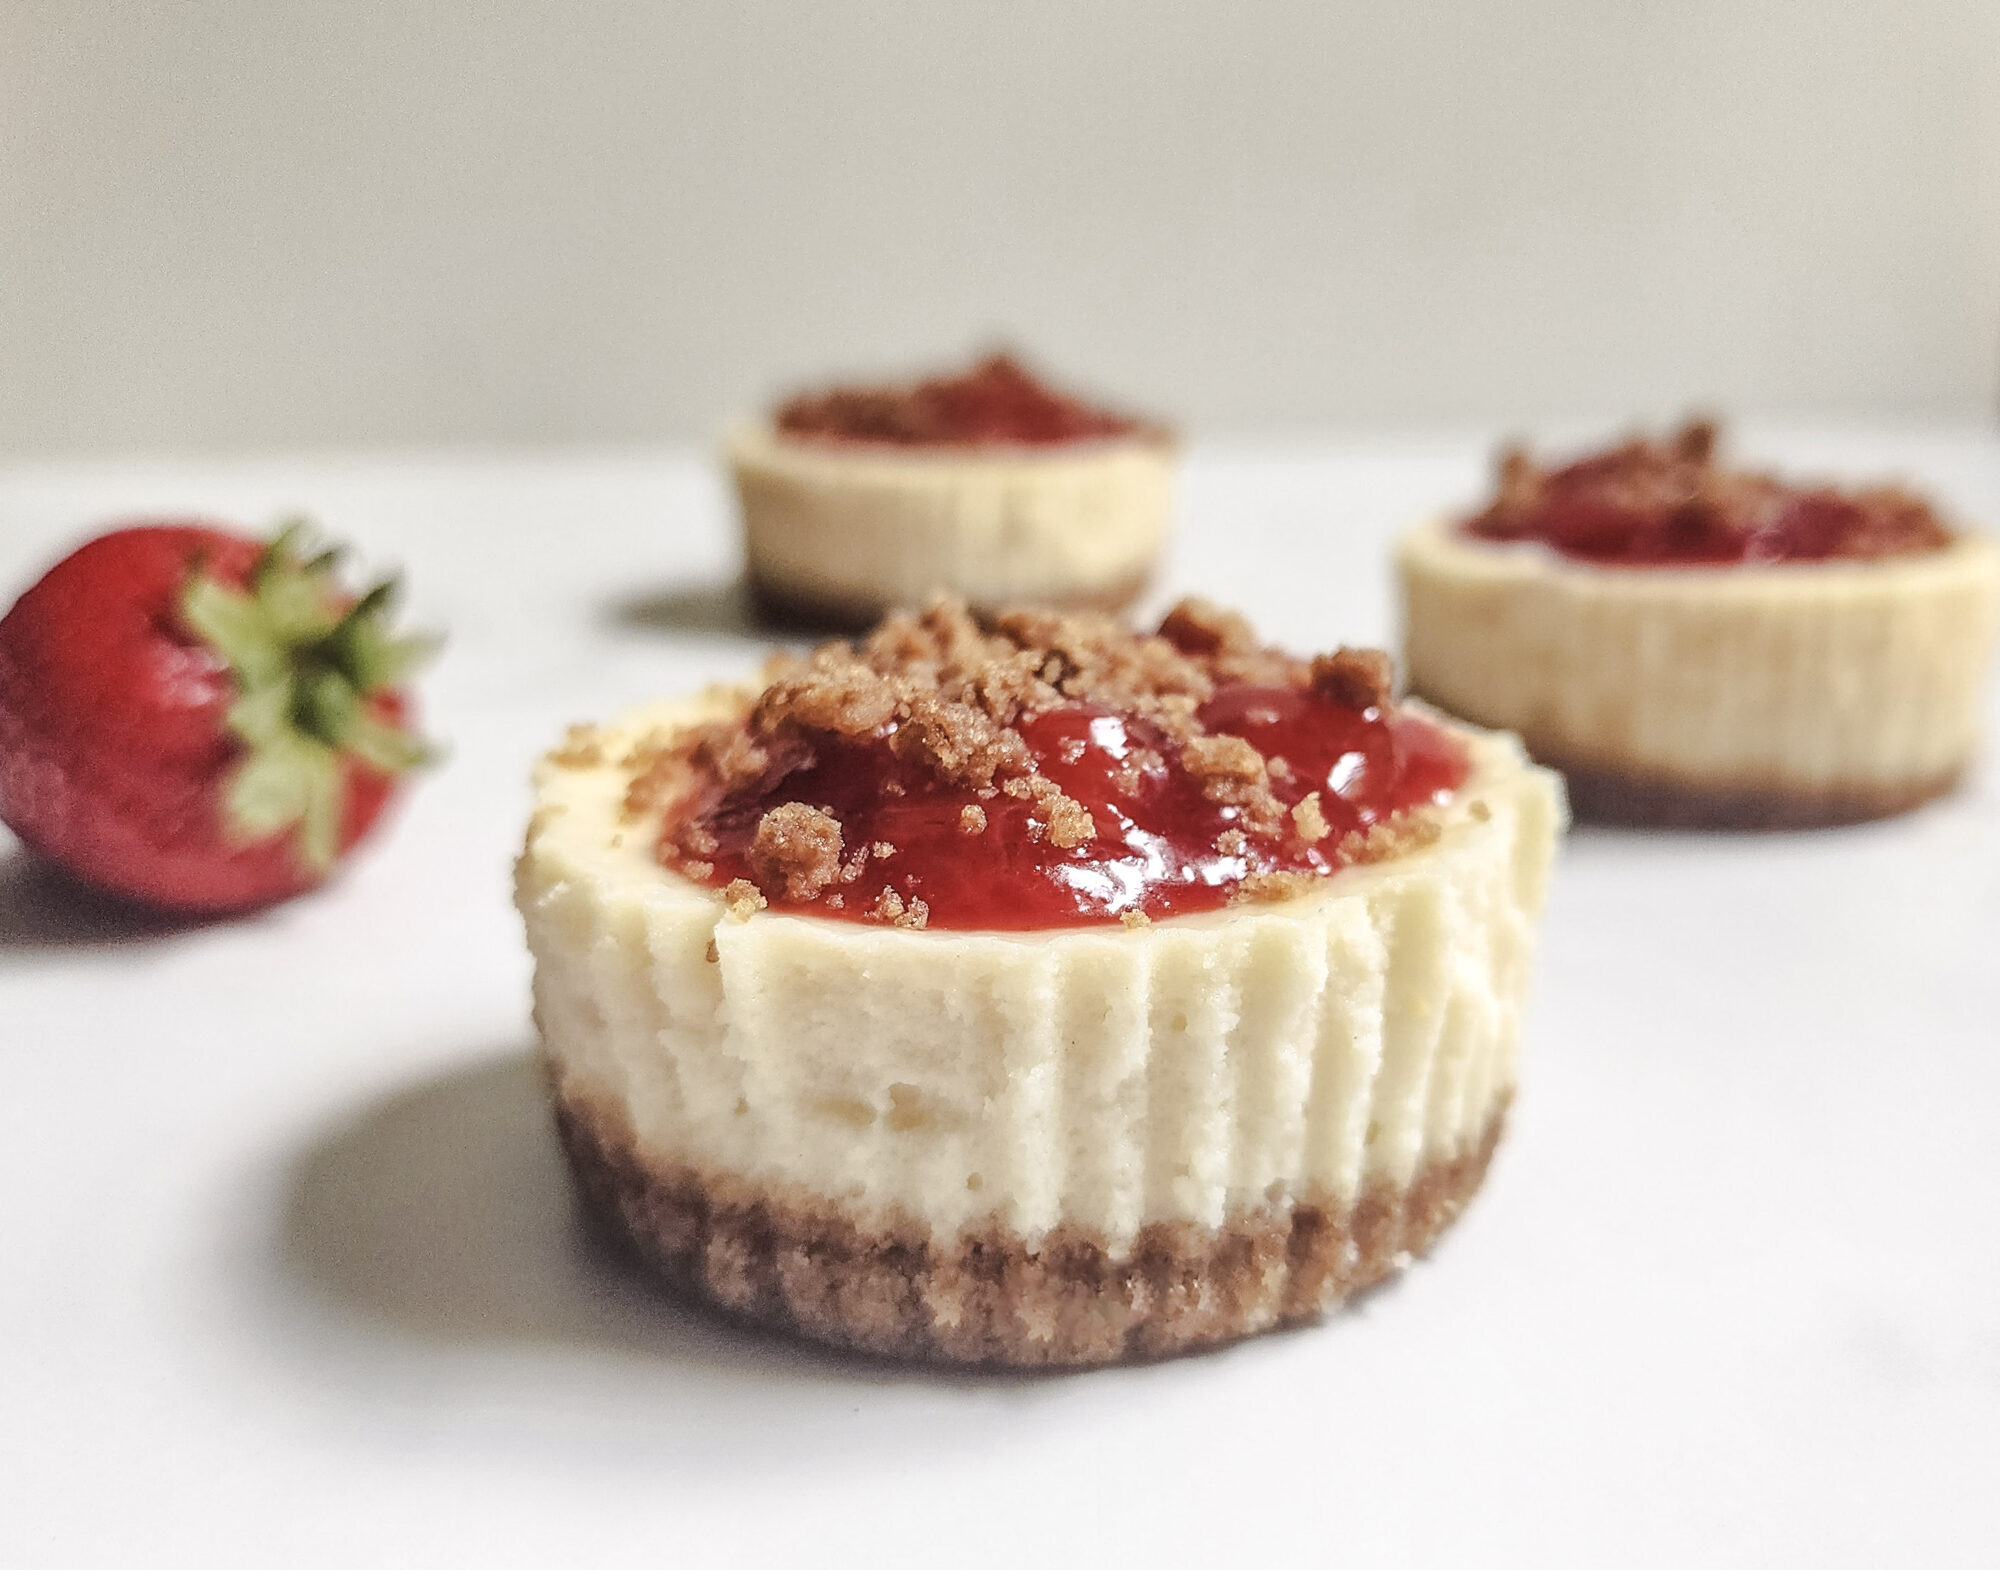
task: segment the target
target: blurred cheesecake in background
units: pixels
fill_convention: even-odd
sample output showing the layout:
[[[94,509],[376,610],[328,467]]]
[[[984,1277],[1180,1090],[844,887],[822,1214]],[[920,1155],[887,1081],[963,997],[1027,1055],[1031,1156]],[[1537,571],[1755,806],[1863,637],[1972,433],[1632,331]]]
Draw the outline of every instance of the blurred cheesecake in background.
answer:
[[[1471,518],[1436,520],[1409,533],[1398,548],[1406,667],[1411,690],[1464,719],[1519,732],[1536,759],[1565,771],[1578,815],[1633,823],[1727,827],[1802,826],[1864,820],[1905,810],[1952,789],[1976,751],[2000,593],[2000,557],[1991,541],[1949,527],[1925,500],[1899,487],[1836,488],[1718,464],[1714,426],[1694,421],[1668,441],[1632,440],[1557,467],[1541,466],[1518,448],[1502,454],[1495,497]]]
[[[948,590],[982,609],[1013,602],[1063,609],[1118,610],[1139,595],[1160,556],[1171,512],[1175,457],[1173,433],[1160,424],[1100,407],[1049,387],[1009,356],[995,354],[962,373],[893,386],[846,386],[792,397],[769,418],[733,431],[726,448],[742,509],[749,585],[760,610],[782,619],[857,629],[889,609]]]

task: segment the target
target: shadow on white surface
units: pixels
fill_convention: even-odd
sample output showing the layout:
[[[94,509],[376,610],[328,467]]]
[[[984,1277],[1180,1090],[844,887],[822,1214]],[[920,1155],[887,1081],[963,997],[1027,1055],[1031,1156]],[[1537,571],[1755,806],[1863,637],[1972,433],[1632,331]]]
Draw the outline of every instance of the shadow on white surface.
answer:
[[[935,1453],[1040,1433],[1044,1417],[1101,1379],[1148,1380],[1144,1368],[1055,1376],[931,1368],[839,1353],[735,1321],[673,1293],[594,1236],[579,1215],[531,1053],[483,1058],[367,1104],[314,1139],[288,1166],[275,1239],[276,1349],[286,1370],[372,1427],[413,1436],[453,1430],[464,1440],[601,1458],[607,1441],[621,1460],[733,1472],[789,1461],[809,1467]]]
[[[147,942],[199,929],[205,922],[163,915],[81,884],[23,848],[0,850],[0,968],[5,966],[10,954],[26,951],[99,948]]]
[[[313,1310],[286,1341],[294,1358],[371,1405],[424,1405],[432,1416],[504,1406],[518,1417],[536,1408],[556,1426],[639,1423],[676,1450],[704,1444],[720,1462],[736,1438],[766,1454],[792,1440],[810,1450],[851,1424],[864,1395],[873,1410],[940,1401],[939,1418],[960,1401],[1017,1409],[1038,1404],[1091,1377],[941,1369],[844,1354],[739,1322],[672,1292],[595,1234],[577,1210],[533,1056],[522,1050],[470,1064],[372,1102],[316,1139],[291,1165],[278,1233],[279,1264],[288,1299],[304,1298]],[[328,1340],[326,1309],[344,1333]],[[396,1371],[423,1368],[414,1381]]]
[[[752,606],[747,586],[740,576],[724,580],[710,580],[668,585],[613,599],[604,606],[603,619],[612,630],[678,635],[758,637],[765,632]]]
[[[744,1368],[796,1367],[830,1377],[893,1378],[896,1366],[827,1352],[738,1322],[671,1293],[595,1233],[578,1210],[553,1132],[538,1069],[526,1051],[483,1061],[379,1099],[314,1143],[294,1165],[281,1233],[286,1272],[346,1313],[387,1334],[432,1342],[607,1350]]]

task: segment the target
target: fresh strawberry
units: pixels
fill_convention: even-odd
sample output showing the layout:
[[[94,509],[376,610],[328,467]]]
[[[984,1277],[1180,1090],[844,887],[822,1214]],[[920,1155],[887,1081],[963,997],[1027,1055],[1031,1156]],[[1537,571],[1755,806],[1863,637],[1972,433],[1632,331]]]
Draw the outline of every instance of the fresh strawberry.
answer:
[[[56,565],[0,619],[0,818],[27,844],[87,883],[172,911],[215,912],[265,905],[316,886],[376,821],[404,771],[425,758],[401,684],[430,646],[389,630],[390,582],[355,597],[339,586],[333,551],[313,553],[302,525],[289,525],[266,545],[201,521],[128,526],[93,540]]]

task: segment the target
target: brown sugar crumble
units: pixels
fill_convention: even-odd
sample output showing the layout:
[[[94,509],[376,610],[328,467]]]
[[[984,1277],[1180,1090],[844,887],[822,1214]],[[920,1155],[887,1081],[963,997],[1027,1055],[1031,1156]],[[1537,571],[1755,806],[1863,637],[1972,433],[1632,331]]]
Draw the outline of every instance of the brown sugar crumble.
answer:
[[[750,880],[738,878],[731,881],[723,890],[724,899],[730,914],[738,919],[746,919],[755,912],[766,908],[767,901],[763,893]]]
[[[1095,837],[1095,824],[1088,810],[1053,783],[1040,776],[1033,776],[1029,782],[1033,799],[1041,809],[1049,841],[1062,849],[1070,849],[1087,843]]]
[[[1253,798],[1266,779],[1264,759],[1250,743],[1236,735],[1191,736],[1183,743],[1181,758],[1183,767],[1199,785],[1205,797],[1213,801],[1239,805]]]
[[[810,901],[834,882],[841,869],[842,834],[840,824],[822,810],[792,801],[773,808],[760,818],[750,849],[750,860],[759,887],[782,891],[783,897],[794,902]]]
[[[793,397],[779,407],[773,423],[788,436],[905,446],[972,445],[995,443],[1035,445],[1136,435],[1163,438],[1163,430],[1131,417],[1091,405],[1048,386],[1009,354],[989,355],[965,371],[901,385],[852,385]]]
[[[922,930],[928,923],[929,910],[926,902],[916,898],[906,901],[892,888],[885,885],[874,903],[867,912],[868,919],[914,930]]]
[[[1388,657],[1347,647],[1309,660],[1260,645],[1244,618],[1192,598],[1173,608],[1155,634],[1138,633],[1107,617],[1017,608],[981,617],[945,598],[918,614],[893,614],[867,638],[777,660],[737,716],[693,726],[636,761],[626,811],[659,814],[661,861],[696,880],[756,891],[761,900],[902,927],[1063,925],[1214,907],[1232,898],[1290,898],[1324,874],[1416,841],[1418,819],[1464,775],[1463,747],[1425,720],[1393,710]],[[871,863],[891,876],[872,896],[858,887]],[[1161,880],[1161,854],[1190,867]]]
[[[1393,666],[1389,656],[1380,650],[1343,647],[1334,653],[1315,656],[1311,664],[1312,687],[1356,709],[1379,707],[1389,702],[1392,694]]]
[[[1509,447],[1499,456],[1493,500],[1463,525],[1466,533],[1489,540],[1536,540],[1577,559],[1615,566],[1696,565],[1876,558],[1942,549],[1954,536],[1925,499],[1897,485],[1850,489],[1824,484],[1797,484],[1768,473],[1724,466],[1719,457],[1719,433],[1715,422],[1697,418],[1666,439],[1633,438],[1563,464],[1539,465],[1523,447]]]

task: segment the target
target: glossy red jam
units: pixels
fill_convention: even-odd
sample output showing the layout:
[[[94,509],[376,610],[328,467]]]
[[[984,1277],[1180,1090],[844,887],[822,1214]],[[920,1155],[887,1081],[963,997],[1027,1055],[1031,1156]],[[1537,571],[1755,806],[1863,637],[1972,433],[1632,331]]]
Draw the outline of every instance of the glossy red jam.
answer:
[[[1851,491],[1792,485],[1770,475],[1721,469],[1714,460],[1714,428],[1695,423],[1669,442],[1632,441],[1559,467],[1541,468],[1517,451],[1502,460],[1499,493],[1489,507],[1463,525],[1468,535],[1495,540],[1535,540],[1575,559],[1615,566],[1682,566],[1868,559],[1940,548],[1952,538],[1924,500],[1892,487]]]
[[[1230,834],[1243,809],[1210,801],[1177,762],[1173,745],[1150,724],[1078,704],[1048,710],[1019,727],[1043,774],[1091,812],[1096,837],[1072,849],[1059,849],[1040,831],[1033,803],[1007,794],[975,795],[896,759],[883,739],[797,742],[757,784],[711,806],[699,819],[719,843],[709,881],[717,886],[751,876],[747,850],[763,813],[795,800],[826,809],[840,821],[848,851],[879,840],[896,848],[890,857],[870,861],[833,909],[823,897],[802,908],[837,918],[862,919],[885,884],[904,900],[922,899],[932,928],[1025,930],[1113,921],[1132,911],[1154,918],[1218,908],[1255,872],[1327,873],[1343,864],[1342,838],[1410,807],[1440,801],[1462,782],[1468,764],[1460,741],[1420,717],[1372,707],[1356,710],[1306,687],[1222,686],[1200,712],[1209,731],[1243,737],[1272,761],[1272,789],[1287,809],[1318,790],[1327,833],[1309,846],[1291,832],[1237,842]],[[985,832],[968,833],[961,817],[970,804],[985,813]],[[1156,755],[1137,772],[1128,767],[1135,749]]]
[[[895,387],[848,387],[793,398],[778,409],[775,423],[785,434],[830,440],[907,446],[1044,445],[1131,435],[1146,429],[1141,421],[1092,406],[1047,386],[1010,357],[997,354],[967,372]]]

